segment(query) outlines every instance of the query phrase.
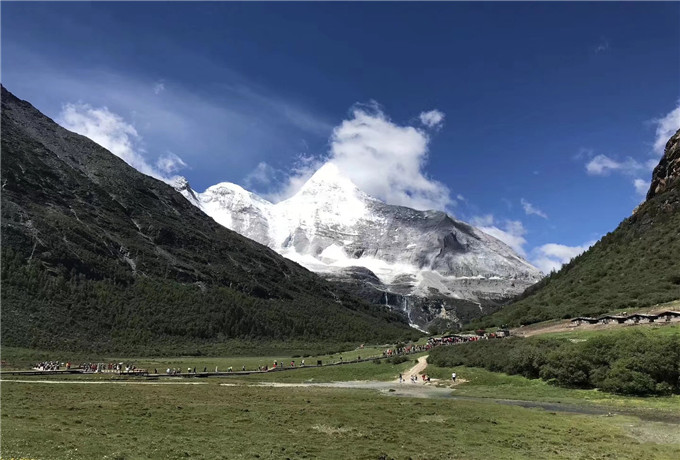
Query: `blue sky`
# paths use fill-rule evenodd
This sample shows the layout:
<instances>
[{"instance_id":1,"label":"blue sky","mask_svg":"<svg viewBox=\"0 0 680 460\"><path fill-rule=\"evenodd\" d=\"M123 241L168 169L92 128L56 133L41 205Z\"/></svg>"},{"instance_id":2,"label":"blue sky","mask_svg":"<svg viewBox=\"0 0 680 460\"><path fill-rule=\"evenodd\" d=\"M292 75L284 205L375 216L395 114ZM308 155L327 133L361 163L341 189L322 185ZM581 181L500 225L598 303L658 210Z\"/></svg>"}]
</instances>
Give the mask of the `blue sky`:
<instances>
[{"instance_id":1,"label":"blue sky","mask_svg":"<svg viewBox=\"0 0 680 460\"><path fill-rule=\"evenodd\" d=\"M331 157L366 191L392 203L443 209L504 239L543 270L554 268L615 227L642 200L664 136L680 126L680 38L678 34L680 3L275 3L2 3L2 84L66 127L89 135L146 173L166 178L183 174L198 192L223 180L237 183L275 200L289 195L318 166Z\"/></svg>"}]
</instances>

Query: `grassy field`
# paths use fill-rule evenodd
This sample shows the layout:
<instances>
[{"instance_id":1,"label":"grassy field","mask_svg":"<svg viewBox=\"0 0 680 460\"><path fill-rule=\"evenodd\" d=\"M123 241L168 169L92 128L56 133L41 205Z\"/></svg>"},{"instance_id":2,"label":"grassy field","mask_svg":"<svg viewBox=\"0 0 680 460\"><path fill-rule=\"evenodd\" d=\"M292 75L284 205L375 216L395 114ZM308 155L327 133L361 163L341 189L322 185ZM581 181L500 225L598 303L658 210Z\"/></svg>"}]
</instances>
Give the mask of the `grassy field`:
<instances>
[{"instance_id":1,"label":"grassy field","mask_svg":"<svg viewBox=\"0 0 680 460\"><path fill-rule=\"evenodd\" d=\"M676 425L641 421L635 418L559 414L533 409L499 405L489 402L386 397L373 391L318 388L272 388L220 385L216 378L200 385L139 385L35 384L4 382L2 386L2 458L23 457L40 459L231 458L411 459L482 458L644 458L675 459L680 455L680 441Z\"/></svg>"},{"instance_id":2,"label":"grassy field","mask_svg":"<svg viewBox=\"0 0 680 460\"><path fill-rule=\"evenodd\" d=\"M248 354L246 350L236 355L206 357L202 356L164 357L153 358L145 357L126 357L90 354L43 351L16 347L2 347L0 355L7 364L2 366L2 370L26 370L39 361L56 360L63 362L71 361L72 363L91 362L134 363L138 368L157 369L162 373L168 368L180 368L184 372L190 367L202 371L204 367L209 371L215 371L216 366L221 371L225 371L231 366L234 371L239 370L245 365L247 370L253 370L265 365L272 367L275 360L289 367L293 359L298 367L304 358L306 365L316 365L317 360L321 360L324 364L337 362L354 360L359 357L364 358L381 356L383 351L393 345L372 346L358 347L332 353L316 354L311 355L296 349L289 350L264 347L260 349L254 348L254 355Z\"/></svg>"},{"instance_id":3,"label":"grassy field","mask_svg":"<svg viewBox=\"0 0 680 460\"><path fill-rule=\"evenodd\" d=\"M562 403L581 405L602 405L614 408L638 411L643 415L653 412L660 416L665 413L671 418L680 418L680 395L661 397L632 397L620 396L595 390L570 389L552 385L540 379L528 379L518 375L510 375L494 372L479 368L464 367L442 368L428 365L427 372L432 378L442 379L448 383L452 372L456 372L459 378L466 380L465 384L457 385L454 390L454 395L484 398L506 399Z\"/></svg>"},{"instance_id":4,"label":"grassy field","mask_svg":"<svg viewBox=\"0 0 680 460\"><path fill-rule=\"evenodd\" d=\"M463 381L451 389L451 397L430 393L431 398L395 397L374 390L313 387L255 387L258 382L296 383L365 380L391 381L415 364L420 352L397 364L386 360L322 367L227 378L128 380L121 384L117 375L30 377L3 376L2 389L0 458L63 459L141 459L145 458L256 459L400 459L555 458L680 459L680 396L639 398L618 396L594 390L578 390L556 387L543 381L467 367L439 368L429 364L425 372L438 381L433 385L448 386L454 370ZM250 357L108 358L101 361L131 361L141 367L192 367L224 370L231 365L235 370L294 359L298 365L300 357L281 355ZM305 357L306 363L349 361L359 356L381 355L384 345L339 353ZM555 404L555 409L527 408L497 403L498 398ZM31 350L3 348L3 360L9 356L16 362L37 356ZM580 408L583 414L561 412L564 405ZM591 331L584 331L577 338L587 340ZM617 415L606 416L607 410Z\"/></svg>"},{"instance_id":5,"label":"grassy field","mask_svg":"<svg viewBox=\"0 0 680 460\"><path fill-rule=\"evenodd\" d=\"M573 330L565 331L552 332L545 334L551 337L575 339L586 339L597 336L622 335L634 333L635 330L648 335L665 336L680 335L680 323L657 323L633 325L631 324L613 325L601 329L575 328Z\"/></svg>"}]
</instances>

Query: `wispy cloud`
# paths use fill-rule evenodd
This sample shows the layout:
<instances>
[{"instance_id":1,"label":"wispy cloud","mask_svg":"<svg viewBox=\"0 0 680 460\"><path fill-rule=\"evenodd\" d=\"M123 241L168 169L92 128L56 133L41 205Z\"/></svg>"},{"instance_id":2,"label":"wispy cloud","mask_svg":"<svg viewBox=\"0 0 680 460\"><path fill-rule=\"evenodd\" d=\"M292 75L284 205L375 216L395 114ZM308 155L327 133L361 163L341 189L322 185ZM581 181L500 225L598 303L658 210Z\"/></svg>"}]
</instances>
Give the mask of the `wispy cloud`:
<instances>
[{"instance_id":1,"label":"wispy cloud","mask_svg":"<svg viewBox=\"0 0 680 460\"><path fill-rule=\"evenodd\" d=\"M87 137L108 150L142 173L170 183L174 179L168 176L185 167L186 163L179 157L172 153L167 153L158 159L155 167L150 164L145 157L145 151L142 145L142 139L134 126L126 121L120 116L112 112L106 107L95 108L84 102L65 104L56 121L65 128Z\"/></svg>"},{"instance_id":2,"label":"wispy cloud","mask_svg":"<svg viewBox=\"0 0 680 460\"><path fill-rule=\"evenodd\" d=\"M522 198L520 202L524 210L526 215L536 215L545 219L549 219L546 213L541 210L537 208L529 202Z\"/></svg>"},{"instance_id":3,"label":"wispy cloud","mask_svg":"<svg viewBox=\"0 0 680 460\"><path fill-rule=\"evenodd\" d=\"M474 216L470 219L470 223L474 226L479 227L486 227L494 225L494 216L491 214L484 214L486 215Z\"/></svg>"},{"instance_id":4,"label":"wispy cloud","mask_svg":"<svg viewBox=\"0 0 680 460\"><path fill-rule=\"evenodd\" d=\"M629 157L624 160L618 160L605 155L600 154L591 159L586 165L586 170L589 175L600 176L606 176L614 172L629 176L637 176L641 174L651 174L659 159L651 158L641 162Z\"/></svg>"},{"instance_id":5,"label":"wispy cloud","mask_svg":"<svg viewBox=\"0 0 680 460\"><path fill-rule=\"evenodd\" d=\"M595 48L595 53L597 54L602 53L608 50L610 46L608 39L602 38Z\"/></svg>"},{"instance_id":6,"label":"wispy cloud","mask_svg":"<svg viewBox=\"0 0 680 460\"><path fill-rule=\"evenodd\" d=\"M528 233L521 221L506 219L502 223L498 223L492 214L471 217L470 223L486 233L500 240L512 248L519 255L526 258L527 255L524 247L528 241L523 237Z\"/></svg>"},{"instance_id":7,"label":"wispy cloud","mask_svg":"<svg viewBox=\"0 0 680 460\"><path fill-rule=\"evenodd\" d=\"M167 152L159 157L156 163L156 166L159 170L168 175L171 175L187 167L187 164L177 155L171 152Z\"/></svg>"},{"instance_id":8,"label":"wispy cloud","mask_svg":"<svg viewBox=\"0 0 680 460\"><path fill-rule=\"evenodd\" d=\"M644 180L640 178L633 179L633 183L636 193L641 196L645 196L650 186L650 181L648 180Z\"/></svg>"},{"instance_id":9,"label":"wispy cloud","mask_svg":"<svg viewBox=\"0 0 680 460\"><path fill-rule=\"evenodd\" d=\"M654 121L657 125L654 146L654 152L660 156L664 153L665 146L670 137L680 128L680 106L679 106L663 117Z\"/></svg>"},{"instance_id":10,"label":"wispy cloud","mask_svg":"<svg viewBox=\"0 0 680 460\"><path fill-rule=\"evenodd\" d=\"M585 251L593 245L597 241L591 241L579 246L569 246L561 244L552 243L546 244L536 248L532 251L531 263L539 269L546 274L559 270L564 264Z\"/></svg>"},{"instance_id":11,"label":"wispy cloud","mask_svg":"<svg viewBox=\"0 0 680 460\"><path fill-rule=\"evenodd\" d=\"M593 156L593 150L582 149L575 158L589 157L589 161L585 165L586 173L593 176L606 176L614 173L633 178L631 182L637 195L644 196L649 186L649 181L641 178L645 176L650 177L653 170L658 163L659 158L663 153L667 141L680 127L680 105L662 117L651 121L656 124L654 144L651 151L646 153L646 158L638 159L630 157L619 159L608 155L600 154Z\"/></svg>"},{"instance_id":12,"label":"wispy cloud","mask_svg":"<svg viewBox=\"0 0 680 460\"><path fill-rule=\"evenodd\" d=\"M426 112L422 112L419 116L421 123L429 128L440 128L443 124L443 122L446 114L436 109Z\"/></svg>"},{"instance_id":13,"label":"wispy cloud","mask_svg":"<svg viewBox=\"0 0 680 460\"><path fill-rule=\"evenodd\" d=\"M592 246L597 241L593 240L579 246L570 246L562 244L551 243L536 247L527 253L526 247L527 241L525 237L528 232L521 221L508 219L498 222L491 213L472 217L470 223L486 233L504 242L523 257L545 274L558 270L566 263Z\"/></svg>"},{"instance_id":14,"label":"wispy cloud","mask_svg":"<svg viewBox=\"0 0 680 460\"><path fill-rule=\"evenodd\" d=\"M237 181L242 178L261 161L283 160L294 157L304 139L316 149L332 134L333 124L326 121L324 115L297 101L271 94L271 89L258 87L244 77L220 66L200 61L216 75L214 81L208 86L168 79L150 80L142 76L83 66L81 62L73 61L69 65L15 46L13 53L22 56L22 61L13 66L11 78L12 90L18 94L31 95L31 99L38 108L52 118L57 119L65 102L85 101L93 107L107 107L109 111L123 117L155 152L175 151L191 166L195 174L192 185L199 189L224 180ZM148 159L149 165L155 166L156 157ZM154 88L161 91L155 95Z\"/></svg>"},{"instance_id":15,"label":"wispy cloud","mask_svg":"<svg viewBox=\"0 0 680 460\"><path fill-rule=\"evenodd\" d=\"M262 161L249 173L243 178L243 183L245 187L251 190L257 190L258 187L263 186L268 187L283 173L266 162Z\"/></svg>"},{"instance_id":16,"label":"wispy cloud","mask_svg":"<svg viewBox=\"0 0 680 460\"><path fill-rule=\"evenodd\" d=\"M158 95L164 91L165 91L165 85L163 81L157 81L153 86L153 90L154 94Z\"/></svg>"}]
</instances>

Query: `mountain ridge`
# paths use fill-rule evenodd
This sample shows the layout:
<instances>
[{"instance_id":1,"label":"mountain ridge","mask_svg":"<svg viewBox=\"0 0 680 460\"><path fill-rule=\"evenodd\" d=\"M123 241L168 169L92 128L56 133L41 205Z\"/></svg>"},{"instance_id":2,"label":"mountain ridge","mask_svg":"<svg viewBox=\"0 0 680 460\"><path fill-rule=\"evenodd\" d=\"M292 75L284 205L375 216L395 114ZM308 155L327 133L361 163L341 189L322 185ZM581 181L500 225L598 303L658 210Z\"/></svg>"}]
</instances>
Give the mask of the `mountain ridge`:
<instances>
[{"instance_id":1,"label":"mountain ridge","mask_svg":"<svg viewBox=\"0 0 680 460\"><path fill-rule=\"evenodd\" d=\"M506 324L516 326L550 320L603 314L616 309L634 309L680 299L680 129L667 142L664 153L653 173L646 200L638 206L632 214L590 248L524 292L502 310L472 323L471 327L483 327Z\"/></svg>"},{"instance_id":2,"label":"mountain ridge","mask_svg":"<svg viewBox=\"0 0 680 460\"><path fill-rule=\"evenodd\" d=\"M413 332L397 315L358 300L268 248L220 225L194 206L167 184L142 174L88 138L63 129L31 105L2 89L2 345L28 347L136 351L160 346L181 350L218 345L229 339L305 340L335 342L399 339Z\"/></svg>"},{"instance_id":3,"label":"mountain ridge","mask_svg":"<svg viewBox=\"0 0 680 460\"><path fill-rule=\"evenodd\" d=\"M330 161L319 168L295 195L277 203L272 203L235 184L223 183L210 187L203 193L196 193L184 179L177 188L186 198L220 223L273 249L283 255L371 302L385 304L406 314L412 324L423 329L428 328L434 321L460 325L462 316L469 318L496 308L506 299L512 297L540 279L540 272L504 243L476 228L441 211L420 211L402 206L389 205L363 192ZM468 307L463 315L456 314L463 304Z\"/></svg>"}]
</instances>

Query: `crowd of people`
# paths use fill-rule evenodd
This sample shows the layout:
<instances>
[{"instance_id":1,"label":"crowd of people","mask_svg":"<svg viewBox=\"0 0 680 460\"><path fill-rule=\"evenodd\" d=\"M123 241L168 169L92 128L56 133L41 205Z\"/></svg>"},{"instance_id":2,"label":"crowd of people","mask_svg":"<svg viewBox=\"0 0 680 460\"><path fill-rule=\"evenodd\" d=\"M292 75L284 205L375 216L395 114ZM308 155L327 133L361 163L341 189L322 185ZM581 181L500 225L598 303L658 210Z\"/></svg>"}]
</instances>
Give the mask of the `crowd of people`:
<instances>
[{"instance_id":1,"label":"crowd of people","mask_svg":"<svg viewBox=\"0 0 680 460\"><path fill-rule=\"evenodd\" d=\"M431 382L431 377L427 374L421 374L420 378L422 378L422 383L427 383ZM418 383L418 375L414 374L413 374L409 377L411 382L412 383ZM399 374L399 383L403 383L404 381L402 374Z\"/></svg>"},{"instance_id":2,"label":"crowd of people","mask_svg":"<svg viewBox=\"0 0 680 460\"><path fill-rule=\"evenodd\" d=\"M42 371L55 371L59 370L65 366L69 366L66 368L70 368L70 363L65 363L57 361L44 361L38 363L33 366L34 369Z\"/></svg>"},{"instance_id":3,"label":"crowd of people","mask_svg":"<svg viewBox=\"0 0 680 460\"><path fill-rule=\"evenodd\" d=\"M138 370L136 366L131 363L122 363L124 362L116 363L111 362L105 363L100 362L98 363L88 362L80 364L80 369L87 373L127 373L134 372Z\"/></svg>"},{"instance_id":4,"label":"crowd of people","mask_svg":"<svg viewBox=\"0 0 680 460\"><path fill-rule=\"evenodd\" d=\"M37 363L33 367L33 369L43 371L53 371L77 369L86 373L112 373L133 372L137 370L136 366L130 363L111 363L113 362L106 363L84 362L77 366L69 361L65 362L53 361L45 361Z\"/></svg>"},{"instance_id":5,"label":"crowd of people","mask_svg":"<svg viewBox=\"0 0 680 460\"><path fill-rule=\"evenodd\" d=\"M431 337L426 344L416 344L402 345L382 350L382 358L389 358L400 355L417 353L427 351L437 346L458 344L507 336L507 331L503 334L454 335L441 337ZM71 362L61 362L52 360L39 362L32 368L42 371L52 371L77 369L86 373L146 373L146 369L139 369L134 364L122 362L118 363L86 362L74 367ZM301 359L299 365L293 359L288 366L284 361L274 360L272 366L265 364L257 367L257 371L264 372L301 367L305 367L305 360ZM165 375L182 375L182 368L166 368ZM185 375L197 374L197 367L188 368ZM332 364L342 364L346 362L341 356ZM349 362L362 362L361 356L357 356L356 360L350 360ZM417 384L418 376L412 376L412 382ZM423 381L426 382L430 380L427 375L423 375ZM226 368L226 372L233 372L233 367ZM242 365L241 371L246 372L246 366ZM204 367L202 372L207 374L208 368ZM316 366L321 366L322 362L318 360ZM158 375L158 370L154 368L154 374ZM366 359L374 359L377 357L370 357ZM217 366L214 373L218 372Z\"/></svg>"},{"instance_id":6,"label":"crowd of people","mask_svg":"<svg viewBox=\"0 0 680 460\"><path fill-rule=\"evenodd\" d=\"M494 334L486 334L482 335L457 335L441 337L435 337L428 339L427 343L423 345L413 344L383 350L382 357L385 358L406 354L417 353L425 351L428 351L437 346L464 343L492 338L501 337Z\"/></svg>"}]
</instances>

